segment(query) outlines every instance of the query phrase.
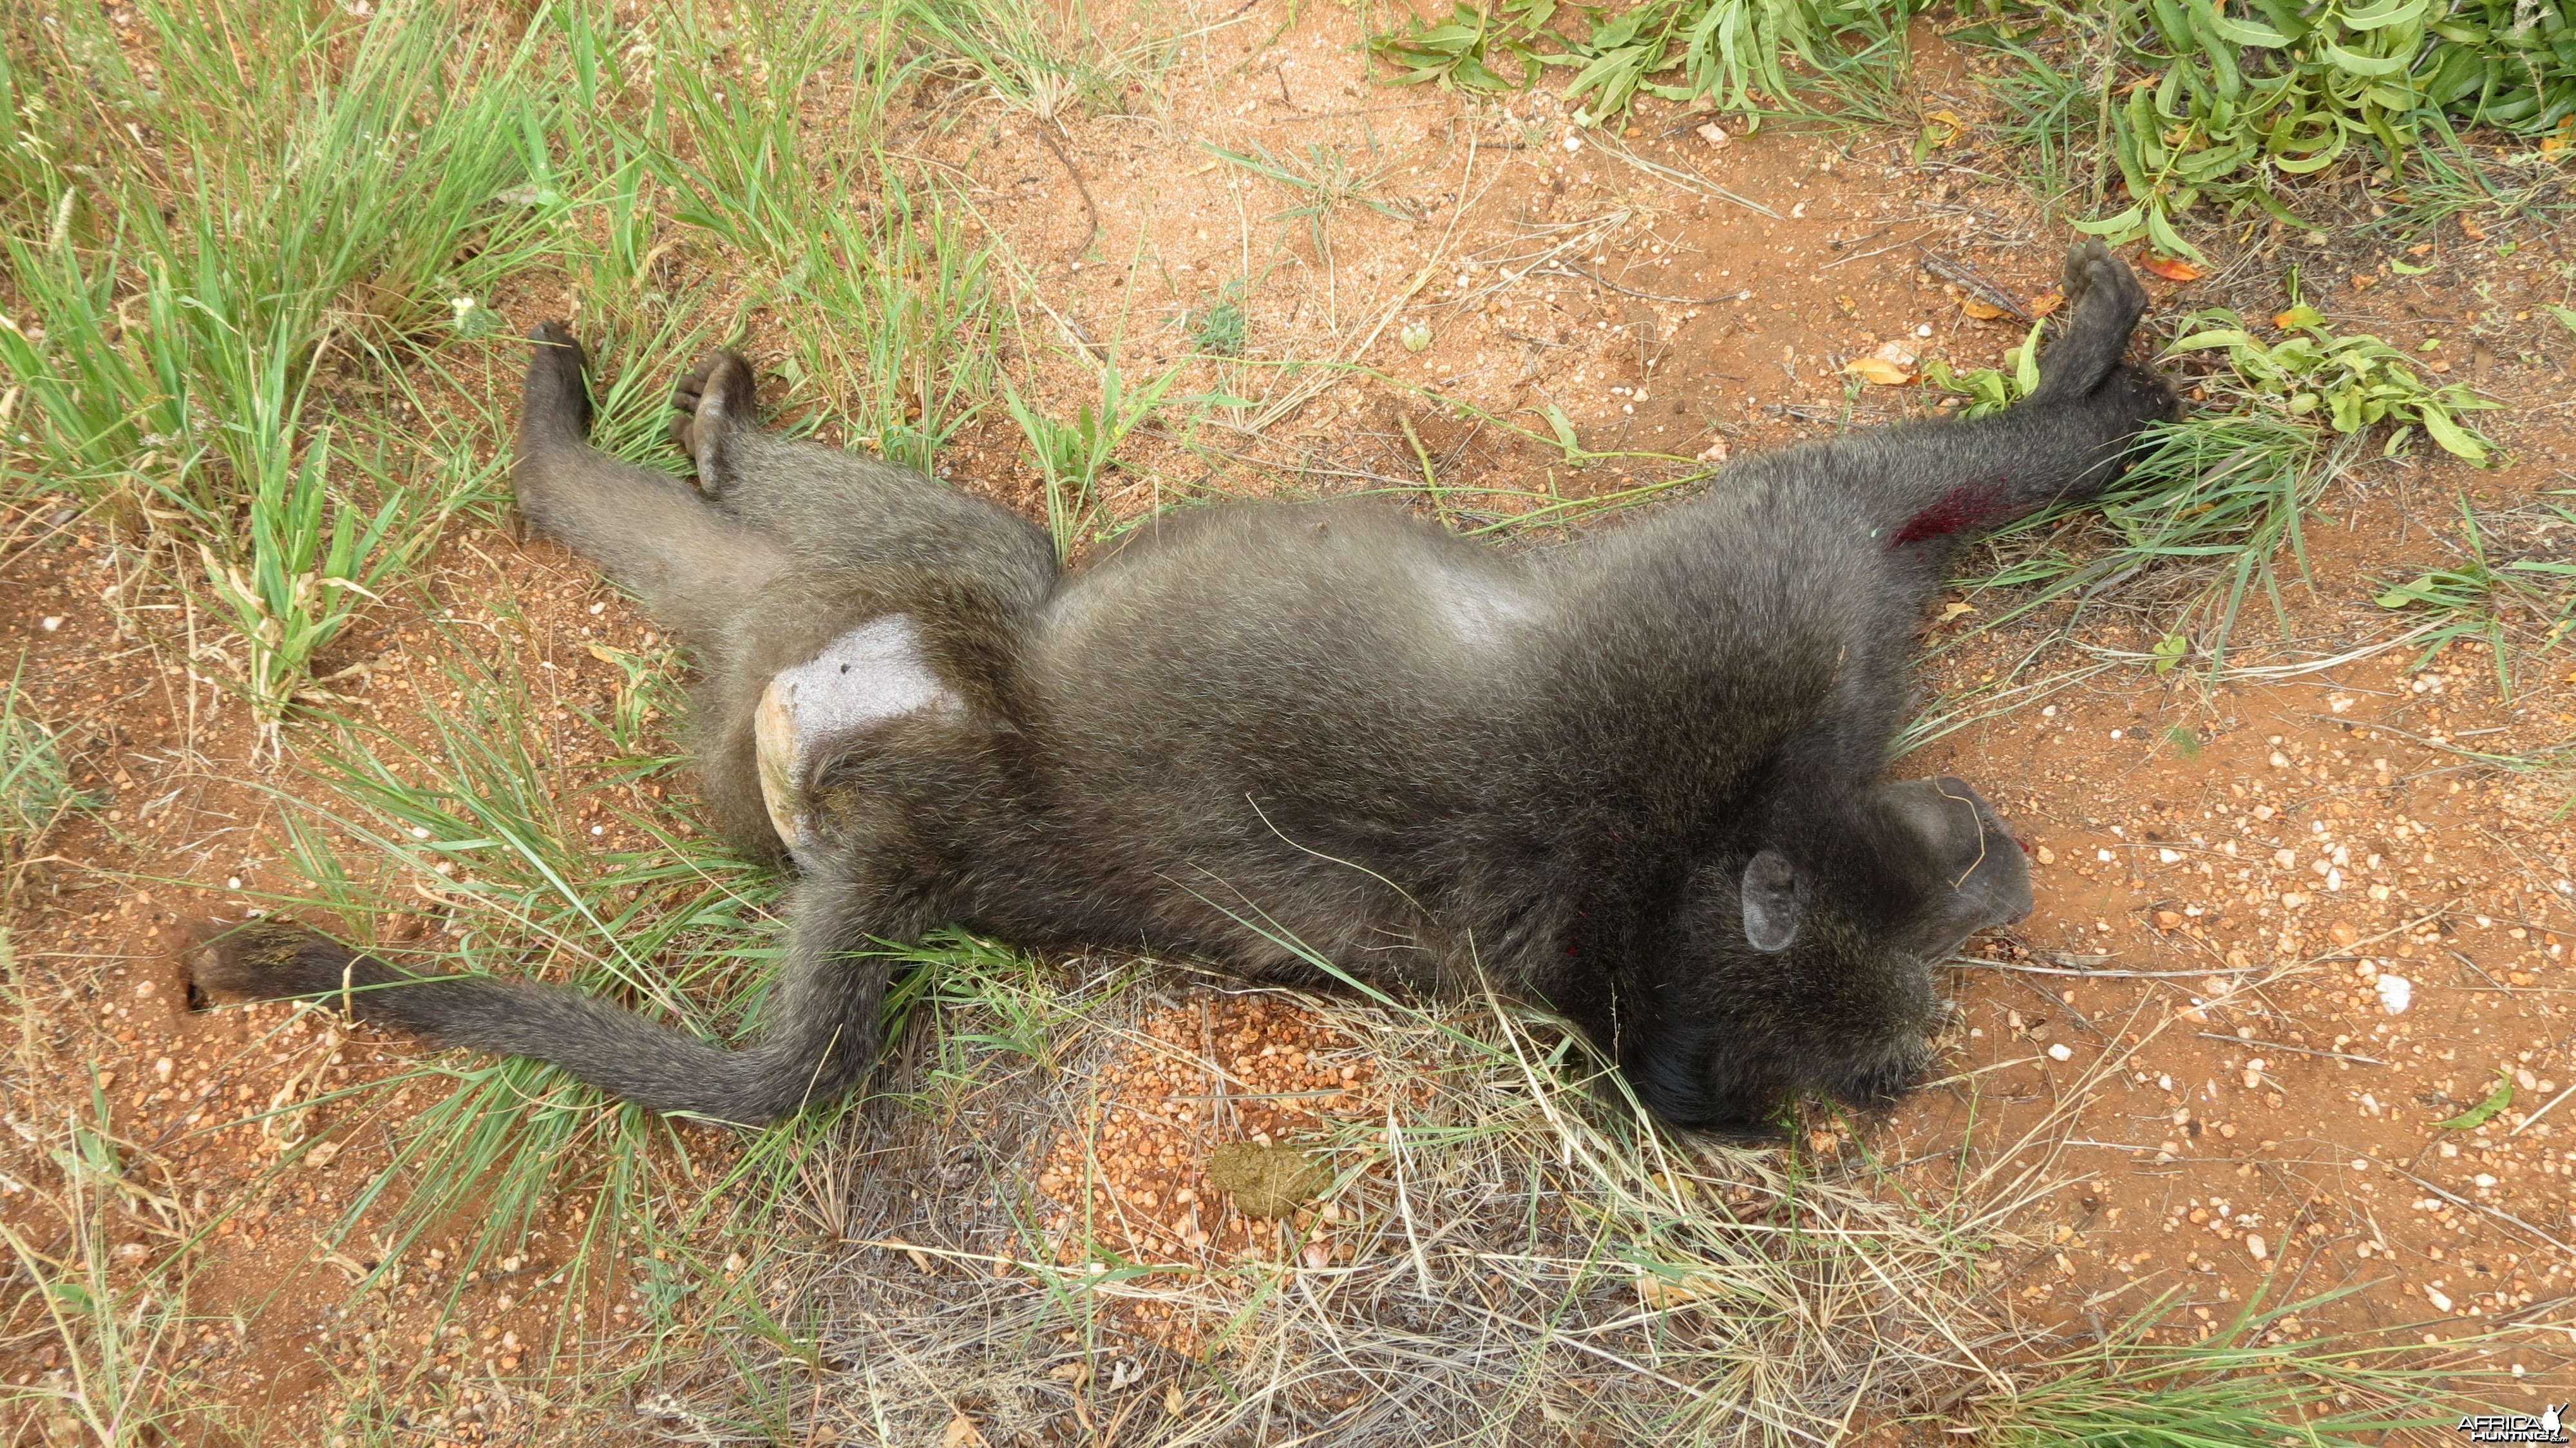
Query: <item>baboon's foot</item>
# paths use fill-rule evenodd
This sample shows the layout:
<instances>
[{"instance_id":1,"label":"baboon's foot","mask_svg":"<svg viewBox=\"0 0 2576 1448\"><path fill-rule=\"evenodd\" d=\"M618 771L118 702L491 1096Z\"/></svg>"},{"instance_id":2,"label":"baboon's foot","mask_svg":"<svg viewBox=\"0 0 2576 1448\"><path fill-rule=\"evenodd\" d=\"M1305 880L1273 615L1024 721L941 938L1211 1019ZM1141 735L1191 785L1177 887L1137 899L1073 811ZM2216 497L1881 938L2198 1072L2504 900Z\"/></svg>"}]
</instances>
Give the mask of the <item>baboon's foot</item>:
<instances>
[{"instance_id":1,"label":"baboon's foot","mask_svg":"<svg viewBox=\"0 0 2576 1448\"><path fill-rule=\"evenodd\" d=\"M2063 273L2062 329L2043 357L2041 394L2058 398L2083 397L2099 387L2121 360L2150 298L2130 268L2096 237L2071 249Z\"/></svg>"},{"instance_id":2,"label":"baboon's foot","mask_svg":"<svg viewBox=\"0 0 2576 1448\"><path fill-rule=\"evenodd\" d=\"M736 352L724 350L711 353L677 383L673 399L674 415L669 425L669 437L696 463L701 491L719 498L725 489L719 452L723 435L733 426L753 421L755 378L747 362Z\"/></svg>"},{"instance_id":3,"label":"baboon's foot","mask_svg":"<svg viewBox=\"0 0 2576 1448\"><path fill-rule=\"evenodd\" d=\"M532 441L584 440L591 420L591 405L585 382L586 352L563 322L551 320L540 323L529 335L532 353L523 388L522 434Z\"/></svg>"}]
</instances>

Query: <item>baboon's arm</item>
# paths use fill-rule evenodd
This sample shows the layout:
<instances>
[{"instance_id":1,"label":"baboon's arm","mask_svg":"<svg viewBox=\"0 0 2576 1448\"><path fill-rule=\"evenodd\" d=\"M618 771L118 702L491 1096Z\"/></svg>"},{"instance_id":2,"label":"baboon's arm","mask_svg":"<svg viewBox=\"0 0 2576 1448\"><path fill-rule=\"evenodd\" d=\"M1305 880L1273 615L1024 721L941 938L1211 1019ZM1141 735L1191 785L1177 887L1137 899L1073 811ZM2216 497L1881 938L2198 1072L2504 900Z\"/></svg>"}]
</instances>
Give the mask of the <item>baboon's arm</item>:
<instances>
[{"instance_id":1,"label":"baboon's arm","mask_svg":"<svg viewBox=\"0 0 2576 1448\"><path fill-rule=\"evenodd\" d=\"M416 976L289 921L256 921L231 930L200 948L193 965L197 985L252 1000L307 997L343 1001L357 1018L394 1025L449 1045L547 1060L600 1089L652 1109L745 1124L765 1122L847 1093L873 1064L880 1046L880 1013L889 964L874 951L874 936L911 926L879 916L864 893L848 883L817 879L796 889L785 971L763 1010L764 1035L757 1045L736 1051L709 1044L596 996L535 982L477 974Z\"/></svg>"}]
</instances>

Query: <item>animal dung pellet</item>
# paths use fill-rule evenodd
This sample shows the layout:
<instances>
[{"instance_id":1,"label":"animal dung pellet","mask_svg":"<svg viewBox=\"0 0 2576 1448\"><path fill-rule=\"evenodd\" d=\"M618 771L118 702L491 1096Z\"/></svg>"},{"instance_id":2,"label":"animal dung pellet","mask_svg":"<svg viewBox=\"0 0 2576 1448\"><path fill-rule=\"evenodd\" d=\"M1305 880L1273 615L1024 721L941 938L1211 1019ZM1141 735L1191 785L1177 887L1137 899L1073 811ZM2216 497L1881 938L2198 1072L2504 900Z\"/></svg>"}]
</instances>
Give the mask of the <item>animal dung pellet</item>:
<instances>
[{"instance_id":1,"label":"animal dung pellet","mask_svg":"<svg viewBox=\"0 0 2576 1448\"><path fill-rule=\"evenodd\" d=\"M1266 1219L1281 1218L1331 1185L1332 1172L1306 1152L1295 1147L1239 1142L1218 1147L1208 1155L1206 1168L1209 1179L1219 1188L1233 1193L1237 1207L1249 1216Z\"/></svg>"}]
</instances>

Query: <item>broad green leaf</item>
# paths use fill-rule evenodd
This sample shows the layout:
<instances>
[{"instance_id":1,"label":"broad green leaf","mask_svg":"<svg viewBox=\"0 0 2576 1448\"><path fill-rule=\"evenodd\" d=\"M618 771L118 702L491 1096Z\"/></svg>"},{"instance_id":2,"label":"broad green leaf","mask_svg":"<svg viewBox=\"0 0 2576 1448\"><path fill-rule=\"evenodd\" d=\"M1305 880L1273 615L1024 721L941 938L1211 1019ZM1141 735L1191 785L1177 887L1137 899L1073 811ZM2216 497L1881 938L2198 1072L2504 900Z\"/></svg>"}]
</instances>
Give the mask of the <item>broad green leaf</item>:
<instances>
[{"instance_id":1,"label":"broad green leaf","mask_svg":"<svg viewBox=\"0 0 2576 1448\"><path fill-rule=\"evenodd\" d=\"M2087 235L2102 236L2131 230L2139 225L2143 212L2142 206L2134 205L2111 217L2093 221L2072 220L2068 223L2072 229Z\"/></svg>"},{"instance_id":2,"label":"broad green leaf","mask_svg":"<svg viewBox=\"0 0 2576 1448\"><path fill-rule=\"evenodd\" d=\"M2290 44L2290 37L2267 25L2245 19L2226 16L2215 0L2200 0L2195 9L2200 18L2210 29L2235 44L2267 48L2277 48Z\"/></svg>"},{"instance_id":3,"label":"broad green leaf","mask_svg":"<svg viewBox=\"0 0 2576 1448\"><path fill-rule=\"evenodd\" d=\"M2382 78L2402 73L2408 61L2403 57L2378 57L2360 54L2329 41L2322 48L2327 56L2339 67L2352 74L2370 78Z\"/></svg>"},{"instance_id":4,"label":"broad green leaf","mask_svg":"<svg viewBox=\"0 0 2576 1448\"><path fill-rule=\"evenodd\" d=\"M2373 30L2421 19L2429 7L2429 0L2391 0L2391 2L2372 9L2345 12L2341 17L2342 23L2356 30Z\"/></svg>"},{"instance_id":5,"label":"broad green leaf","mask_svg":"<svg viewBox=\"0 0 2576 1448\"><path fill-rule=\"evenodd\" d=\"M2489 455L2474 434L2463 428L2443 409L2437 406L2427 405L2419 409L2420 419L2428 434L2447 451L2474 463L2483 463Z\"/></svg>"},{"instance_id":6,"label":"broad green leaf","mask_svg":"<svg viewBox=\"0 0 2576 1448\"><path fill-rule=\"evenodd\" d=\"M2471 1130L2488 1122L2509 1106L2513 1098L2514 1088L2511 1076L2500 1068L2498 1072L2499 1083L2491 1093L2477 1105L2454 1117L2437 1123L2437 1128L2449 1130Z\"/></svg>"}]
</instances>

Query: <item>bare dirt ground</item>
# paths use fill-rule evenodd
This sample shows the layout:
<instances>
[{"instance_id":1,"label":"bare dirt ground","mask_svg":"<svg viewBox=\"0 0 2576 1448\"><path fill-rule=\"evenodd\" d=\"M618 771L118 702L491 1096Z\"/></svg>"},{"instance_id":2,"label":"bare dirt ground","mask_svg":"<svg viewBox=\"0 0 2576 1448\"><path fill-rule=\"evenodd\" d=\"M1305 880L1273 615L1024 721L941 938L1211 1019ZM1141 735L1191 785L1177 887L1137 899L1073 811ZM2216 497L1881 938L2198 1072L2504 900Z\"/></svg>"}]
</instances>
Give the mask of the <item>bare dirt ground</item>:
<instances>
[{"instance_id":1,"label":"bare dirt ground","mask_svg":"<svg viewBox=\"0 0 2576 1448\"><path fill-rule=\"evenodd\" d=\"M2377 590L2455 555L2460 497L2497 526L2503 556L2567 558L2570 532L2537 505L2576 483L2566 368L2576 340L2534 307L2564 297L2565 239L2536 221L2443 235L2400 276L2375 237L2256 233L2210 278L2151 282L2158 316L2224 301L2268 315L2292 260L2335 324L2413 347L2429 338L2511 412L2490 416L2509 462L2483 472L2428 452L2357 466L2327 493L2279 621L2250 608L2226 673L2121 664L1947 736L1900 767L1960 774L1991 794L2033 851L2040 909L1948 975L1960 1009L1945 1074L1883 1123L1817 1123L1796 1147L1823 1170L1877 1171L1890 1192L1967 1182L2031 1138L2058 1184L2017 1227L2041 1244L1991 1274L1991 1308L2081 1333L2180 1289L2167 1337L2203 1335L2247 1301L2343 1293L2280 1331L2399 1326L2429 1343L2499 1324L2567 1324L2576 1281L2576 1018L2576 842L2567 771L2516 767L2576 740L2576 655L2522 658L2509 700L2487 656L2460 644L2421 664ZM1848 385L1842 366L1885 345L1992 366L2023 324L1971 318L1936 256L2029 303L2049 293L2068 234L2042 224L2009 156L1968 134L1916 163L1909 138L1783 127L1711 143L1700 116L1648 103L1623 137L1576 131L1544 92L1486 105L1370 84L1349 14L1261 5L1181 52L1164 112L1068 118L1062 159L1014 112L897 139L955 175L1012 259L1026 375L1070 392L1072 350L1117 347L1136 373L1185 353L1210 308L1240 300L1242 359L1195 364L1188 385L1261 399L1191 436L1145 437L1106 497L1121 521L1184 496L1386 492L1465 526L1705 472L1676 461L1750 452L1927 410L1918 388ZM595 1372L636 1351L627 1285L572 1298L562 1272L594 1209L576 1186L555 1201L524 1254L456 1273L454 1236L424 1236L386 1288L351 1293L374 1260L316 1236L388 1154L403 1102L357 1090L418 1048L276 1009L192 1011L176 951L194 921L239 917L290 865L281 835L303 741L268 760L240 708L190 666L191 618L134 533L39 502L0 524L0 652L26 654L20 699L68 740L75 781L106 804L57 828L12 879L7 912L27 1019L12 1093L96 1095L138 1164L115 1242L135 1263L183 1248L201 1259L185 1373L212 1412L183 1423L188 1442L323 1442L361 1397L404 1406L414 1442L667 1441L686 1426L636 1394L611 1411L542 1375L568 1342ZM1133 1212L1135 1242L1218 1261L1255 1241L1201 1166L1216 1140L1295 1132L1304 1115L1371 1121L1401 1107L1310 1012L1160 980L1174 1003L1140 1029L1278 1093L1259 1110L1175 1112L1193 1085L1126 1059L1144 1115L1104 1109L996 1155L971 1180L1031 1179L1061 1213ZM571 716L613 705L629 680L615 660L672 646L575 558L486 523L460 522L435 559L422 605L389 604L324 663L334 691L401 736L437 649L510 650L562 733L538 742L569 788L607 756ZM1966 638L1996 602L1926 619L1929 691L1960 690L2041 650L2038 674L2144 652L2159 632L2149 608L2051 609ZM1035 511L1039 495L1017 435L994 409L948 455L955 482ZM2573 1327L2498 1350L2515 1383L2479 1392L2526 1411L2570 1396ZM49 1145L0 1136L0 1215L41 1243L64 1229L29 1201ZM1927 38L1921 102L1980 114L1974 69ZM893 1154L894 1183L922 1204L910 1241L939 1251L941 1164ZM1331 206L1216 155L1213 147L1354 178ZM581 309L567 282L536 276L504 304L516 328ZM1189 1358L1203 1331L1140 1312L1118 1324L1145 1350ZM66 1369L47 1339L0 1341L0 1375L23 1384ZM949 1259L875 1246L834 1249L870 1273L960 1271ZM1106 1388L1033 1442L1113 1439ZM1548 438L1554 405L1591 451L1665 454L1573 464ZM2476 1128L2441 1128L2504 1080L2513 1104ZM729 1139L689 1128L696 1172L720 1179ZM1319 1262L1339 1252L1328 1211L1293 1223ZM602 848L642 844L624 815L600 809ZM721 274L722 253L697 240L674 263ZM756 363L780 360L757 315L743 344ZM516 359L496 345L489 385L505 391ZM622 804L649 813L661 785L635 785Z\"/></svg>"}]
</instances>

